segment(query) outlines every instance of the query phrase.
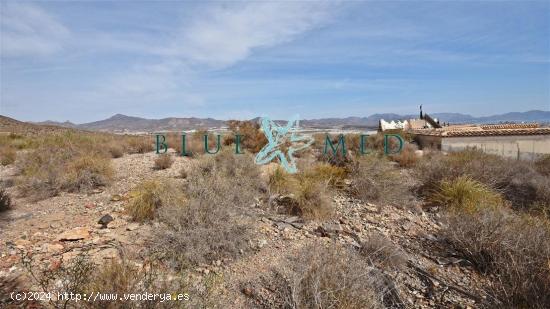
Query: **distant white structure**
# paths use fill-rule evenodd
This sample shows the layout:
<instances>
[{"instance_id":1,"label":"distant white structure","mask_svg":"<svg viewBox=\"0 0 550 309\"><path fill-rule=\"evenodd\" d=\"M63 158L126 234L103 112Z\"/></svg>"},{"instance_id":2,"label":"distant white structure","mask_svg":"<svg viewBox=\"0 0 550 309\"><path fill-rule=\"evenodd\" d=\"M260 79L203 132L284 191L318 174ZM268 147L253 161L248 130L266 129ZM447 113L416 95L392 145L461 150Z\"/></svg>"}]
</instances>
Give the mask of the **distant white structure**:
<instances>
[{"instance_id":1,"label":"distant white structure","mask_svg":"<svg viewBox=\"0 0 550 309\"><path fill-rule=\"evenodd\" d=\"M379 124L379 131L383 131L396 129L407 130L426 129L441 128L438 118L433 118L426 114L422 113L422 104L420 107L420 118L416 119L410 119L402 121L398 120L397 121L393 120L389 122L385 121L384 119L380 119Z\"/></svg>"},{"instance_id":2,"label":"distant white structure","mask_svg":"<svg viewBox=\"0 0 550 309\"><path fill-rule=\"evenodd\" d=\"M384 131L394 129L404 129L405 125L406 125L407 121L402 122L398 120L399 121L394 121L388 122L383 119L380 119L379 126L381 131Z\"/></svg>"}]
</instances>

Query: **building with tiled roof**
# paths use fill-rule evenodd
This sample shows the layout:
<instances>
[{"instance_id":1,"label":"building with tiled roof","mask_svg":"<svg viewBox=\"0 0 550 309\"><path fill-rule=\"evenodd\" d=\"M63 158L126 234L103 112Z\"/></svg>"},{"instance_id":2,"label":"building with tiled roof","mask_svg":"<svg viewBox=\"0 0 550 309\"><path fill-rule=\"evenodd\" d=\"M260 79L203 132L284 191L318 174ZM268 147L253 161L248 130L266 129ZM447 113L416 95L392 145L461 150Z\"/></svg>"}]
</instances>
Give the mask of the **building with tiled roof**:
<instances>
[{"instance_id":1,"label":"building with tiled roof","mask_svg":"<svg viewBox=\"0 0 550 309\"><path fill-rule=\"evenodd\" d=\"M424 129L410 130L415 134L417 142L421 148L428 148L439 149L447 152L463 150L469 148L476 148L488 153L519 159L534 159L540 155L550 154L550 127L541 127L537 124L532 123L530 124L507 124L485 125L469 125L449 126L433 129Z\"/></svg>"}]
</instances>

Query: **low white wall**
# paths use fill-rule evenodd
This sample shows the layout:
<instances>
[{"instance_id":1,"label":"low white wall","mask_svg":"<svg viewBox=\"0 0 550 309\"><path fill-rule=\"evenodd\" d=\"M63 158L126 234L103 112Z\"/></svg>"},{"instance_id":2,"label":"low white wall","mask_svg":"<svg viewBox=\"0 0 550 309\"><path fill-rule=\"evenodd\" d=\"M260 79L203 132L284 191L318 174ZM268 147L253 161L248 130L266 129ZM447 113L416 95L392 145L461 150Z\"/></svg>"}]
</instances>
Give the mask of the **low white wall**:
<instances>
[{"instance_id":1,"label":"low white wall","mask_svg":"<svg viewBox=\"0 0 550 309\"><path fill-rule=\"evenodd\" d=\"M480 149L486 153L498 155L505 157L527 160L533 160L542 155L546 154L550 154L550 135L530 135L526 136L491 136L469 137L443 137L441 143L441 150L449 152L463 150L467 148L475 148Z\"/></svg>"}]
</instances>

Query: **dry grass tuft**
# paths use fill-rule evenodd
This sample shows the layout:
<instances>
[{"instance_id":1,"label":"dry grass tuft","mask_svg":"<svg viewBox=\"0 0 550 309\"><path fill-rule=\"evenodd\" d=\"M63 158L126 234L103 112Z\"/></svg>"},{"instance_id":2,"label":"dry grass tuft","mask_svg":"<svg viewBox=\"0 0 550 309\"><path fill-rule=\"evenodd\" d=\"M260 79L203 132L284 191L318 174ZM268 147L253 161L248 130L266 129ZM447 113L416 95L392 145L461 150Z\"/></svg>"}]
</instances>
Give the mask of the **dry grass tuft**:
<instances>
[{"instance_id":1,"label":"dry grass tuft","mask_svg":"<svg viewBox=\"0 0 550 309\"><path fill-rule=\"evenodd\" d=\"M327 183L306 175L298 175L296 179L297 181L290 191L293 196L293 201L295 201L288 206L292 206L287 211L288 213L301 216L307 219L318 220L326 219L332 217L334 213L334 207L328 193Z\"/></svg>"},{"instance_id":2,"label":"dry grass tuft","mask_svg":"<svg viewBox=\"0 0 550 309\"><path fill-rule=\"evenodd\" d=\"M451 208L449 209L469 212L473 212L478 211L480 207L497 207L503 204L504 202L500 194L497 193L487 186L466 176L462 176L451 181L442 181L442 182L438 191L434 192L429 200L435 204L441 205Z\"/></svg>"},{"instance_id":3,"label":"dry grass tuft","mask_svg":"<svg viewBox=\"0 0 550 309\"><path fill-rule=\"evenodd\" d=\"M0 189L0 212L5 211L11 208L12 206L12 202L10 197L7 192L3 189Z\"/></svg>"},{"instance_id":4,"label":"dry grass tuft","mask_svg":"<svg viewBox=\"0 0 550 309\"><path fill-rule=\"evenodd\" d=\"M17 155L15 148L9 145L3 145L1 146L0 147L0 164L6 166L14 163L16 159Z\"/></svg>"},{"instance_id":5,"label":"dry grass tuft","mask_svg":"<svg viewBox=\"0 0 550 309\"><path fill-rule=\"evenodd\" d=\"M161 154L159 155L158 155L154 162L154 169L159 170L161 170L166 169L171 167L174 161L171 155L169 154Z\"/></svg>"},{"instance_id":6,"label":"dry grass tuft","mask_svg":"<svg viewBox=\"0 0 550 309\"><path fill-rule=\"evenodd\" d=\"M182 207L186 204L183 192L172 183L167 181L153 180L141 182L131 194L131 198L126 208L127 211L135 221L144 221L154 219L159 208L172 206L177 207Z\"/></svg>"}]
</instances>

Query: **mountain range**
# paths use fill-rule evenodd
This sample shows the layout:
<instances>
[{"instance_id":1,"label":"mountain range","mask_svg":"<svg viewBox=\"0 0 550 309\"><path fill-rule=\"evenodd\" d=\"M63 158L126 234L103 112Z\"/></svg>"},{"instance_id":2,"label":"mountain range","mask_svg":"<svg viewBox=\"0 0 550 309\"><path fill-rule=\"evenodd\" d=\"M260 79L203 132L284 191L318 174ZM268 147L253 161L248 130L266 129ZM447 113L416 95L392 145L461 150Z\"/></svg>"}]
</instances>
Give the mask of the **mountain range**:
<instances>
[{"instance_id":1,"label":"mountain range","mask_svg":"<svg viewBox=\"0 0 550 309\"><path fill-rule=\"evenodd\" d=\"M165 131L175 131L197 129L220 128L226 126L227 122L223 120L218 120L211 118L180 118L172 117L160 119L149 119L124 115L122 114L117 114L109 118L103 120L87 123L79 124L75 124L68 121L64 122L44 121L36 124L51 125L97 131L124 132L142 132ZM442 122L455 123L477 123L529 122L550 123L550 111L533 110L525 112L512 112L504 114L490 116L476 117L470 115L457 113L439 113L429 114L433 117L438 119ZM377 128L380 118L388 121L395 120L401 120L414 118L418 118L418 115L402 115L390 113L383 114L374 114L366 117L329 118L300 120L301 127L320 128ZM253 121L257 121L260 118L254 118Z\"/></svg>"}]
</instances>

